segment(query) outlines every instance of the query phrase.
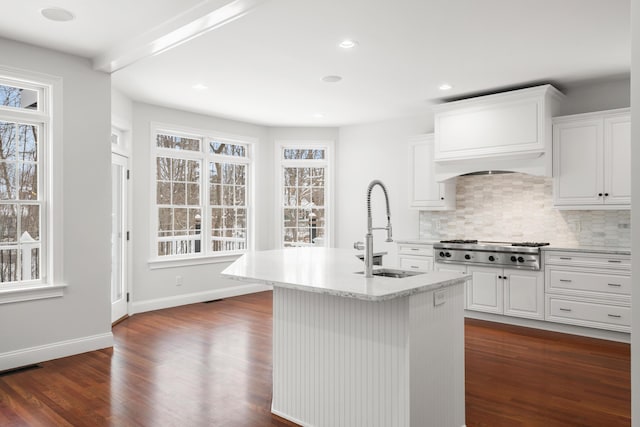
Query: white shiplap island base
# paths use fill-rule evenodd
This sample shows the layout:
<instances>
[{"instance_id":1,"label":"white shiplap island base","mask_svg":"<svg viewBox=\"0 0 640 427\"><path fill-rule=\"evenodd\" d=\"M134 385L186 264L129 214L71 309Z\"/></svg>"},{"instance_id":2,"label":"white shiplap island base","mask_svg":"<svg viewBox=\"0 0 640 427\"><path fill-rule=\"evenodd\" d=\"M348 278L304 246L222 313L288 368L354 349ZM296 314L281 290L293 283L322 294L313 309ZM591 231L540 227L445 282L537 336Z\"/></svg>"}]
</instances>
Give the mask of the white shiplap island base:
<instances>
[{"instance_id":1,"label":"white shiplap island base","mask_svg":"<svg viewBox=\"0 0 640 427\"><path fill-rule=\"evenodd\" d=\"M464 326L463 283L468 276L457 273L432 272L401 279L380 277L366 278L360 273L364 266L354 251L322 248L294 248L245 254L223 272L225 277L273 285L273 390L272 413L304 426L368 426L459 427L465 424L464 381Z\"/></svg>"}]
</instances>

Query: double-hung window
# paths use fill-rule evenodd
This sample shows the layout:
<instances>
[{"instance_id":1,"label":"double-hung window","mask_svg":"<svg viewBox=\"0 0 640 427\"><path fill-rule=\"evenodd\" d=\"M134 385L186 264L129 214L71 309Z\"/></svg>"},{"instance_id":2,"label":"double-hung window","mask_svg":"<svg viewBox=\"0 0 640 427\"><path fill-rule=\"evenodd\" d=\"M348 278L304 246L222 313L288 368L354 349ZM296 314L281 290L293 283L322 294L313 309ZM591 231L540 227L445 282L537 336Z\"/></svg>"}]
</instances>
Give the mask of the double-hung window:
<instances>
[{"instance_id":1,"label":"double-hung window","mask_svg":"<svg viewBox=\"0 0 640 427\"><path fill-rule=\"evenodd\" d=\"M331 196L332 152L333 142L324 142L312 143L304 142L302 143L280 143L277 150L280 167L280 198L280 213L279 217L280 239L280 246L285 247L314 245L319 246L330 246L332 209Z\"/></svg>"},{"instance_id":2,"label":"double-hung window","mask_svg":"<svg viewBox=\"0 0 640 427\"><path fill-rule=\"evenodd\" d=\"M201 257L240 253L251 247L250 213L251 140L242 138L211 135L205 132L175 130L169 127L158 127L154 130L155 166L154 185L155 189L156 221L154 228L155 241L152 250L155 259L162 259Z\"/></svg>"},{"instance_id":3,"label":"double-hung window","mask_svg":"<svg viewBox=\"0 0 640 427\"><path fill-rule=\"evenodd\" d=\"M33 289L54 288L54 270L52 261L53 236L51 222L54 215L51 205L59 206L60 199L53 200L52 189L54 176L58 179L58 174L51 171L51 160L53 156L52 142L53 134L52 130L53 92L58 93L57 79L36 75L34 80L23 80L20 75L8 70L0 70L0 290L8 293L30 291L29 296L2 298L0 302L56 296L61 295L61 291L39 293ZM59 268L55 273L59 280ZM48 81L40 82L37 77Z\"/></svg>"}]
</instances>

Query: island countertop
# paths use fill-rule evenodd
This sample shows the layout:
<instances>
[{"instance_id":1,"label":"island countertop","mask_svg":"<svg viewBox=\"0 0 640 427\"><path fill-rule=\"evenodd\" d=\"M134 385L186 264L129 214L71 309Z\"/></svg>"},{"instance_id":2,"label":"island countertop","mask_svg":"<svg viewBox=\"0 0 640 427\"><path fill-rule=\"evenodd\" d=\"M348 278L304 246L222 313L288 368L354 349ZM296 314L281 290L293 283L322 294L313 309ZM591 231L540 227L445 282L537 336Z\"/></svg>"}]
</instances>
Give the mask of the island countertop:
<instances>
[{"instance_id":1,"label":"island countertop","mask_svg":"<svg viewBox=\"0 0 640 427\"><path fill-rule=\"evenodd\" d=\"M372 301L381 301L433 290L461 283L471 276L455 272L429 272L404 278L375 277L364 278L364 263L356 257L357 252L353 250L312 247L300 247L277 250L261 251L246 253L222 272L224 277L245 281L257 282L279 287Z\"/></svg>"}]
</instances>

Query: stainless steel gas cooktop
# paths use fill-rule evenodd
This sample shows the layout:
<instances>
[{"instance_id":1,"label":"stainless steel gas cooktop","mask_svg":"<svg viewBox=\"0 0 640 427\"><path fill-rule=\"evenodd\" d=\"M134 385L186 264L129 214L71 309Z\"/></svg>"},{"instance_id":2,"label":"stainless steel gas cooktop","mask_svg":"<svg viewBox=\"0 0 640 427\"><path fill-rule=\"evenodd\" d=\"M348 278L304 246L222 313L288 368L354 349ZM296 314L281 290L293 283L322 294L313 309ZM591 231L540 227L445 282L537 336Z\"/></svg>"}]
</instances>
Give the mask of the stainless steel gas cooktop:
<instances>
[{"instance_id":1,"label":"stainless steel gas cooktop","mask_svg":"<svg viewBox=\"0 0 640 427\"><path fill-rule=\"evenodd\" d=\"M550 244L537 242L502 242L455 239L457 240L445 240L434 244L434 253L436 262L475 265L481 265L533 270L541 270L541 252L540 248Z\"/></svg>"}]
</instances>

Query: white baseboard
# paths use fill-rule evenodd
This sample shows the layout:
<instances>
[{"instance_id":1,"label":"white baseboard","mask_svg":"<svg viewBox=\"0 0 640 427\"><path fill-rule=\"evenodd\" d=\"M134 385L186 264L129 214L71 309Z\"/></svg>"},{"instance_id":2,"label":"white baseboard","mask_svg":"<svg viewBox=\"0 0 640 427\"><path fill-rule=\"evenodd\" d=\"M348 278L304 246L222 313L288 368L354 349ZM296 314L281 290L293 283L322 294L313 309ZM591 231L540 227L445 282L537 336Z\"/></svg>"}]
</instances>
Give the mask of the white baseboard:
<instances>
[{"instance_id":1,"label":"white baseboard","mask_svg":"<svg viewBox=\"0 0 640 427\"><path fill-rule=\"evenodd\" d=\"M591 328L538 320L514 317L468 310L465 310L465 317L474 319L491 321L501 323L538 329L575 335L620 342L630 343L630 334L628 333Z\"/></svg>"},{"instance_id":2,"label":"white baseboard","mask_svg":"<svg viewBox=\"0 0 640 427\"><path fill-rule=\"evenodd\" d=\"M131 314L139 313L190 304L237 296L247 294L271 290L271 286L260 284L246 284L218 289L169 297L133 302L132 307Z\"/></svg>"},{"instance_id":3,"label":"white baseboard","mask_svg":"<svg viewBox=\"0 0 640 427\"><path fill-rule=\"evenodd\" d=\"M0 371L7 370L69 356L110 347L113 347L113 334L110 332L103 334L90 336L43 345L4 353L0 354Z\"/></svg>"}]
</instances>

